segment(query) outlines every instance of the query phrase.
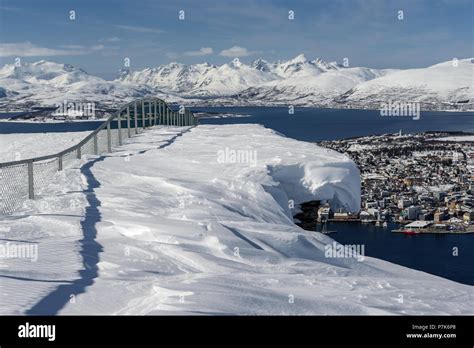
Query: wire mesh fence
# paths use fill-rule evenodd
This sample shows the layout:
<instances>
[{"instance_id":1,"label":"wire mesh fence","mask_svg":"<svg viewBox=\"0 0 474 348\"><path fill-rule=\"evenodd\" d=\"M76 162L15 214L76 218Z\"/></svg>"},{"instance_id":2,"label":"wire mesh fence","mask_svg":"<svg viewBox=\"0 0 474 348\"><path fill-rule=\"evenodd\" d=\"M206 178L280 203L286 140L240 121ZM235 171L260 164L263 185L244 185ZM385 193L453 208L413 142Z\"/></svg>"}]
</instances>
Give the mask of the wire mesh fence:
<instances>
[{"instance_id":1,"label":"wire mesh fence","mask_svg":"<svg viewBox=\"0 0 474 348\"><path fill-rule=\"evenodd\" d=\"M57 172L78 164L81 158L108 153L118 146L122 145L127 138L142 132L146 128L157 125L176 126L194 126L198 124L198 119L192 112L181 107L178 112L171 109L165 101L155 98L148 98L134 101L122 107L93 132L76 145L56 154L19 161L0 163L0 215L10 215L20 208L26 200L33 199L44 192L45 188L52 183Z\"/></svg>"},{"instance_id":2,"label":"wire mesh fence","mask_svg":"<svg viewBox=\"0 0 474 348\"><path fill-rule=\"evenodd\" d=\"M53 178L59 168L59 162L58 158L54 158L49 160L38 162L33 162L33 185L36 190L36 194L41 194L43 189L51 182L51 178Z\"/></svg>"},{"instance_id":3,"label":"wire mesh fence","mask_svg":"<svg viewBox=\"0 0 474 348\"><path fill-rule=\"evenodd\" d=\"M0 211L5 214L10 214L20 207L25 200L29 198L28 183L28 174L27 163L14 165L0 168L0 192L1 194Z\"/></svg>"}]
</instances>

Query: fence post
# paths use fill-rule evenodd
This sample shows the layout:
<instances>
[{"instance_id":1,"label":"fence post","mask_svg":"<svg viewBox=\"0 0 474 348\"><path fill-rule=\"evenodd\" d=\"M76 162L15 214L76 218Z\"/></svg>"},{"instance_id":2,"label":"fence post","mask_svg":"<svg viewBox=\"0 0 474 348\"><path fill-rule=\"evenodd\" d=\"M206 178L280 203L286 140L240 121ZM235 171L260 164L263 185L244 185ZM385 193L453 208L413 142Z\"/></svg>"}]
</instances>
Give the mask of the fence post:
<instances>
[{"instance_id":1,"label":"fence post","mask_svg":"<svg viewBox=\"0 0 474 348\"><path fill-rule=\"evenodd\" d=\"M29 199L34 199L34 178L33 161L29 161L27 166L28 172L28 185Z\"/></svg>"},{"instance_id":2,"label":"fence post","mask_svg":"<svg viewBox=\"0 0 474 348\"><path fill-rule=\"evenodd\" d=\"M164 123L164 110L163 103L160 99L159 104L159 108L160 112L159 119L160 122L159 123L163 125Z\"/></svg>"},{"instance_id":3,"label":"fence post","mask_svg":"<svg viewBox=\"0 0 474 348\"><path fill-rule=\"evenodd\" d=\"M152 105L150 101L148 101L148 112L146 113L146 117L148 120L148 127L151 127L152 115L152 111L151 109Z\"/></svg>"},{"instance_id":4,"label":"fence post","mask_svg":"<svg viewBox=\"0 0 474 348\"><path fill-rule=\"evenodd\" d=\"M162 124L165 125L166 125L166 111L165 104L162 100Z\"/></svg>"},{"instance_id":5,"label":"fence post","mask_svg":"<svg viewBox=\"0 0 474 348\"><path fill-rule=\"evenodd\" d=\"M134 122L135 130L135 134L138 134L138 114L137 103L135 100L134 105Z\"/></svg>"},{"instance_id":6,"label":"fence post","mask_svg":"<svg viewBox=\"0 0 474 348\"><path fill-rule=\"evenodd\" d=\"M157 124L160 125L161 123L161 102L159 99L157 102Z\"/></svg>"},{"instance_id":7,"label":"fence post","mask_svg":"<svg viewBox=\"0 0 474 348\"><path fill-rule=\"evenodd\" d=\"M76 155L77 159L81 159L81 147L78 147L76 151Z\"/></svg>"},{"instance_id":8,"label":"fence post","mask_svg":"<svg viewBox=\"0 0 474 348\"><path fill-rule=\"evenodd\" d=\"M142 127L144 130L146 126L145 125L145 103L143 99L142 102Z\"/></svg>"},{"instance_id":9,"label":"fence post","mask_svg":"<svg viewBox=\"0 0 474 348\"><path fill-rule=\"evenodd\" d=\"M121 110L118 114L117 118L118 124L118 141L119 145L122 145L122 141L121 128Z\"/></svg>"},{"instance_id":10,"label":"fence post","mask_svg":"<svg viewBox=\"0 0 474 348\"><path fill-rule=\"evenodd\" d=\"M129 139L131 137L130 120L130 108L131 107L127 106L127 134Z\"/></svg>"},{"instance_id":11,"label":"fence post","mask_svg":"<svg viewBox=\"0 0 474 348\"><path fill-rule=\"evenodd\" d=\"M98 143L97 134L98 133L94 134L93 138L94 154L97 155L98 155Z\"/></svg>"},{"instance_id":12,"label":"fence post","mask_svg":"<svg viewBox=\"0 0 474 348\"><path fill-rule=\"evenodd\" d=\"M58 171L62 171L63 169L63 155L59 155L58 158Z\"/></svg>"},{"instance_id":13,"label":"fence post","mask_svg":"<svg viewBox=\"0 0 474 348\"><path fill-rule=\"evenodd\" d=\"M165 105L163 101L159 102L161 103L161 122L163 125L167 125L166 124L165 117L166 119L165 110Z\"/></svg>"},{"instance_id":14,"label":"fence post","mask_svg":"<svg viewBox=\"0 0 474 348\"><path fill-rule=\"evenodd\" d=\"M154 114L153 112L154 118L153 125L156 126L157 122L156 123L157 119L157 102L155 98L154 103Z\"/></svg>"},{"instance_id":15,"label":"fence post","mask_svg":"<svg viewBox=\"0 0 474 348\"><path fill-rule=\"evenodd\" d=\"M107 152L112 152L111 139L111 131L110 122L108 122L107 125Z\"/></svg>"},{"instance_id":16,"label":"fence post","mask_svg":"<svg viewBox=\"0 0 474 348\"><path fill-rule=\"evenodd\" d=\"M153 124L154 116L154 109L153 109L154 107L152 101L149 101L148 106L149 104L149 127L151 127L155 124Z\"/></svg>"}]
</instances>

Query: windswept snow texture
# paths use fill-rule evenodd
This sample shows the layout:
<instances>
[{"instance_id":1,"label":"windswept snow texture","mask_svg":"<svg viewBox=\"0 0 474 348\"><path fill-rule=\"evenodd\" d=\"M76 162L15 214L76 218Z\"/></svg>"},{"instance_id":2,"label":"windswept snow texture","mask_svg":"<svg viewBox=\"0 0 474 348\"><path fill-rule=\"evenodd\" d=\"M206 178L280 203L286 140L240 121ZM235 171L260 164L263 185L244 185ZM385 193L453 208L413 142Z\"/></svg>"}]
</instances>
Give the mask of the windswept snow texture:
<instances>
[{"instance_id":1,"label":"windswept snow texture","mask_svg":"<svg viewBox=\"0 0 474 348\"><path fill-rule=\"evenodd\" d=\"M83 132L52 133L2 134L0 136L0 162L5 162L22 160L47 155L51 155L67 149L77 144L92 132L89 131Z\"/></svg>"},{"instance_id":2,"label":"windswept snow texture","mask_svg":"<svg viewBox=\"0 0 474 348\"><path fill-rule=\"evenodd\" d=\"M287 138L258 125L207 126L191 128L158 127L134 137L115 152L59 174L49 192L27 205L13 217L2 219L0 234L2 240L36 241L39 247L38 263L23 260L5 259L0 270L0 310L2 314L22 313L39 314L308 314L474 314L474 288L376 259L330 258L325 256L325 246L334 241L327 236L302 230L293 223L289 200L297 203L311 199L329 200L335 205L357 210L360 202L359 172L353 162L339 153ZM232 157L219 157L225 150L257 150L257 160L251 163L232 163Z\"/></svg>"}]
</instances>

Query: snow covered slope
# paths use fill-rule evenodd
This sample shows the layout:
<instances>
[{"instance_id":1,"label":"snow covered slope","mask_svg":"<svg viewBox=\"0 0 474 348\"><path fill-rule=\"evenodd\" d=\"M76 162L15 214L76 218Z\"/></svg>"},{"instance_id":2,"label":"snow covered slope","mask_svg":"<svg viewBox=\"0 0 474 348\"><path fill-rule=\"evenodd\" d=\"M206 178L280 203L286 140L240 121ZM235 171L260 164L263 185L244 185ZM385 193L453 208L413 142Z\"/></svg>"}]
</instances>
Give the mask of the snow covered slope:
<instances>
[{"instance_id":1,"label":"snow covered slope","mask_svg":"<svg viewBox=\"0 0 474 348\"><path fill-rule=\"evenodd\" d=\"M195 128L156 128L133 138L115 152L77 169L67 170L59 175L54 185L37 200L26 206L13 217L1 220L0 239L38 242L38 261L6 259L0 269L1 286L0 313L121 314L474 314L474 288L371 258L333 258L325 252L334 240L324 235L305 231L293 224L288 200L329 199L334 204L356 209L359 205L359 174L354 163L341 154L281 136L258 125L227 125L223 126L199 126ZM242 157L253 161L236 161L231 150L256 151L256 157Z\"/></svg>"},{"instance_id":2,"label":"snow covered slope","mask_svg":"<svg viewBox=\"0 0 474 348\"><path fill-rule=\"evenodd\" d=\"M240 100L256 104L291 103L294 105L309 105L332 106L333 99L346 92L358 84L393 72L394 70L387 69L381 70L357 67L358 68L342 68L332 69L324 73L315 69L308 69L295 72L291 76L285 79L273 81L243 91L237 96Z\"/></svg>"},{"instance_id":3,"label":"snow covered slope","mask_svg":"<svg viewBox=\"0 0 474 348\"><path fill-rule=\"evenodd\" d=\"M43 60L33 63L23 63L20 67L9 63L0 70L0 86L10 92L9 104L20 105L26 103L33 103L37 105L48 105L61 104L65 101L72 102L121 103L125 101L156 93L152 88L145 86L140 86L129 83L117 83L93 76L80 69L67 64L60 64Z\"/></svg>"},{"instance_id":4,"label":"snow covered slope","mask_svg":"<svg viewBox=\"0 0 474 348\"><path fill-rule=\"evenodd\" d=\"M236 57L234 60L219 67L208 63L191 65L185 65L176 63L172 63L150 69L130 73L121 76L120 80L147 85L185 96L192 96L205 97L209 96L216 97L236 94L240 91L251 86L254 86L276 78L273 74L269 74L242 63Z\"/></svg>"},{"instance_id":5,"label":"snow covered slope","mask_svg":"<svg viewBox=\"0 0 474 348\"><path fill-rule=\"evenodd\" d=\"M412 69L400 71L359 84L338 99L342 103L348 103L359 106L379 108L381 103L386 103L390 100L400 102L419 102L426 105L433 105L441 107L443 103L456 103L462 101L469 101L472 105L474 102L474 58L472 59L463 59L458 61L457 65L454 65L452 61L442 63L423 69Z\"/></svg>"}]
</instances>

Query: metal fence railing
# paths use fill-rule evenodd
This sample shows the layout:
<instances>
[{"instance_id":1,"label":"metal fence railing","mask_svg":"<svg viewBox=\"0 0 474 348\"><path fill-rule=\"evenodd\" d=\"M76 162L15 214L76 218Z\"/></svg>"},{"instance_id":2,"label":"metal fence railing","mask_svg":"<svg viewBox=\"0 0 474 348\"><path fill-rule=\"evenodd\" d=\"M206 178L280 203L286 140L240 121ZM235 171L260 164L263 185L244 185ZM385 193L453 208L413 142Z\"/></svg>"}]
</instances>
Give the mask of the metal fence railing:
<instances>
[{"instance_id":1,"label":"metal fence railing","mask_svg":"<svg viewBox=\"0 0 474 348\"><path fill-rule=\"evenodd\" d=\"M164 100L153 98L146 98L134 101L122 107L112 115L94 131L76 145L56 154L12 162L0 163L0 214L7 215L20 208L26 200L33 199L45 189L54 179L54 175L59 171L71 166L86 155L99 155L110 152L115 147L123 144L123 140L139 133L149 127L157 125L180 126L193 126L198 124L198 118L189 110L182 108L178 111L173 111Z\"/></svg>"}]
</instances>

